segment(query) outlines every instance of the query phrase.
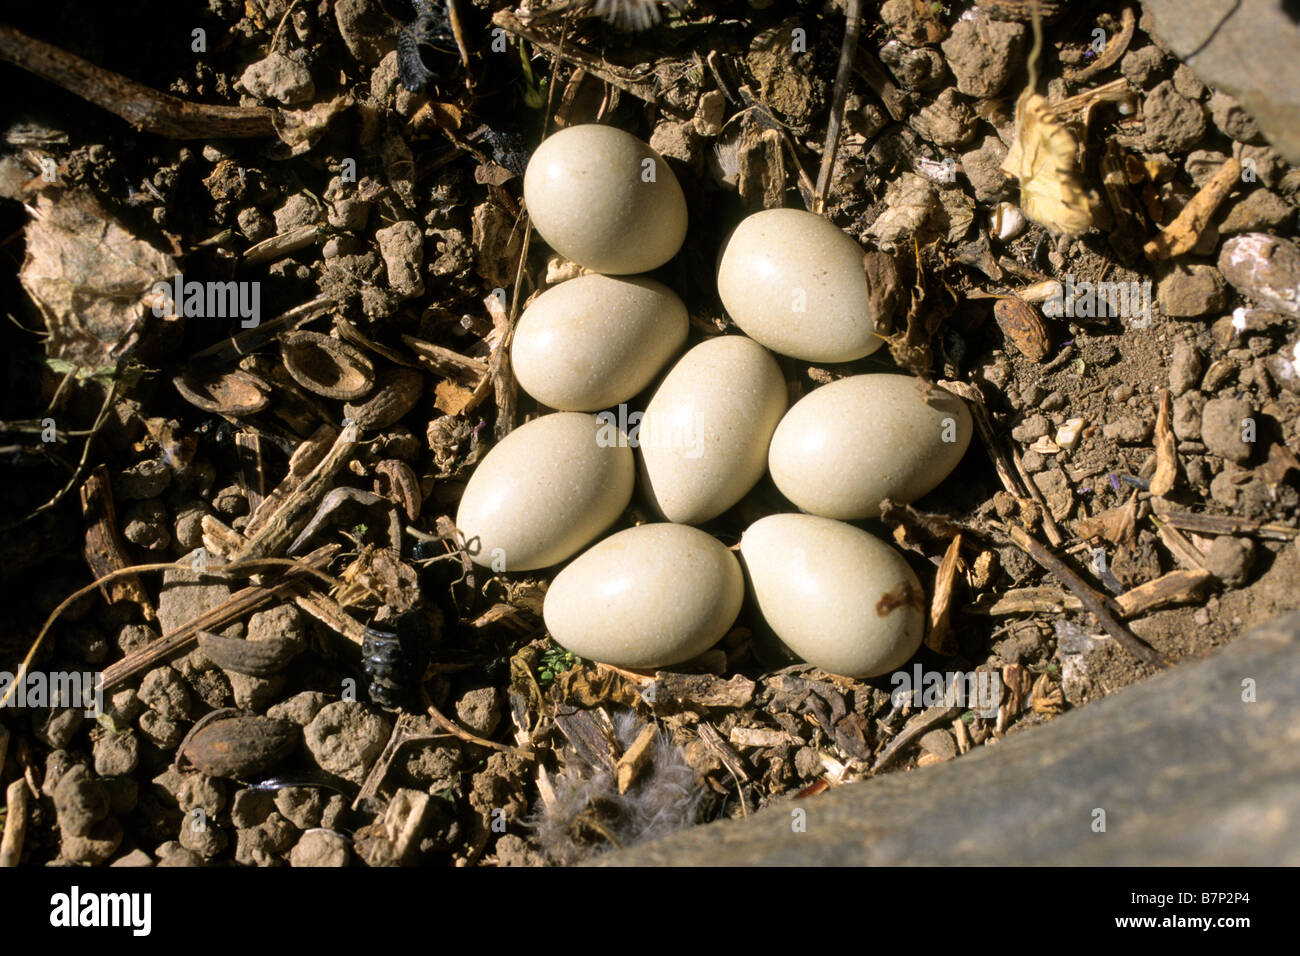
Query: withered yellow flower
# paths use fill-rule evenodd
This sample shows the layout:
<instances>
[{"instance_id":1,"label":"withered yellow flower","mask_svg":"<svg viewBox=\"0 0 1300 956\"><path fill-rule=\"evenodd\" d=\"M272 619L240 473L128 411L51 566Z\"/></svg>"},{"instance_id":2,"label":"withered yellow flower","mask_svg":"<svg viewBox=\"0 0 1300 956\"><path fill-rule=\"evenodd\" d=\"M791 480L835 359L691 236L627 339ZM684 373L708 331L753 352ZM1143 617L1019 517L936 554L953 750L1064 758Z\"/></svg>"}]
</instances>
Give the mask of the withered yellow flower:
<instances>
[{"instance_id":1,"label":"withered yellow flower","mask_svg":"<svg viewBox=\"0 0 1300 956\"><path fill-rule=\"evenodd\" d=\"M1018 180L1020 187L1020 206L1025 215L1055 234L1073 236L1083 233L1095 224L1098 196L1084 185L1078 158L1078 144L1074 134L1051 114L1046 98L1034 92L1031 84L1018 99L1015 114L1015 137L1001 168Z\"/></svg>"}]
</instances>

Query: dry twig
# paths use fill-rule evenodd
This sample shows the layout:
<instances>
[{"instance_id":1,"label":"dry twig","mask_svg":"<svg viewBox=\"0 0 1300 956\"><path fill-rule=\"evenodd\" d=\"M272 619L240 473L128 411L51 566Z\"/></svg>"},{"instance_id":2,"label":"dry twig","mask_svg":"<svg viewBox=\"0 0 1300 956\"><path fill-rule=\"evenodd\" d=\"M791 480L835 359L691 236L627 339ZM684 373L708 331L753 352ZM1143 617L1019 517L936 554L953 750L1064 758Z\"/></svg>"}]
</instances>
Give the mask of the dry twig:
<instances>
[{"instance_id":1,"label":"dry twig","mask_svg":"<svg viewBox=\"0 0 1300 956\"><path fill-rule=\"evenodd\" d=\"M1156 666L1167 666L1164 656L1144 642L1116 619L1116 615L1120 610L1112 599L1096 591L1075 572L1023 529L1013 524L1007 527L1007 535L1011 542L1022 549L1041 566L1050 572L1080 600L1086 609L1094 615L1105 630L1127 650L1141 661Z\"/></svg>"},{"instance_id":2,"label":"dry twig","mask_svg":"<svg viewBox=\"0 0 1300 956\"><path fill-rule=\"evenodd\" d=\"M26 780L20 777L10 783L6 790L6 815L3 836L0 840L0 869L19 866L27 825L27 812L28 786Z\"/></svg>"},{"instance_id":3,"label":"dry twig","mask_svg":"<svg viewBox=\"0 0 1300 956\"><path fill-rule=\"evenodd\" d=\"M1154 261L1170 259L1189 251L1195 247L1219 205L1239 182L1242 168L1239 160L1230 157L1215 174L1187 204L1173 221L1163 228L1161 233L1147 243L1143 248L1147 258Z\"/></svg>"},{"instance_id":4,"label":"dry twig","mask_svg":"<svg viewBox=\"0 0 1300 956\"><path fill-rule=\"evenodd\" d=\"M7 26L0 26L0 57L124 119L139 130L174 139L199 139L246 138L275 135L274 110L261 107L238 107L195 104L155 90Z\"/></svg>"},{"instance_id":5,"label":"dry twig","mask_svg":"<svg viewBox=\"0 0 1300 956\"><path fill-rule=\"evenodd\" d=\"M861 0L847 0L845 33L836 74L830 115L825 143L816 186L813 211L819 214L823 212L834 164L838 141L843 120L848 83L856 54L861 20L860 16Z\"/></svg>"}]
</instances>

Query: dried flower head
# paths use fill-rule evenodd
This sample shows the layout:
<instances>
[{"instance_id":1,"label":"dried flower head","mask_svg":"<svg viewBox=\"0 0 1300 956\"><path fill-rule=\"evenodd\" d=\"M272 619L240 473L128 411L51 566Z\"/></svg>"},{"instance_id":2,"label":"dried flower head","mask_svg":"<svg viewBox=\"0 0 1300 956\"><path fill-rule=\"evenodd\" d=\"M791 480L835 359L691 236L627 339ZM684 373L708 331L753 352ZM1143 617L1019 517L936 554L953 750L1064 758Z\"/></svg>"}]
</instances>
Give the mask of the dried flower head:
<instances>
[{"instance_id":1,"label":"dried flower head","mask_svg":"<svg viewBox=\"0 0 1300 956\"><path fill-rule=\"evenodd\" d=\"M1017 178L1020 186L1020 206L1028 218L1046 227L1055 234L1076 235L1092 227L1096 222L1097 202L1096 195L1084 185L1078 158L1078 144L1074 135L1052 115L1046 99L1029 89L1021 95L1016 108L1016 135L1001 169Z\"/></svg>"}]
</instances>

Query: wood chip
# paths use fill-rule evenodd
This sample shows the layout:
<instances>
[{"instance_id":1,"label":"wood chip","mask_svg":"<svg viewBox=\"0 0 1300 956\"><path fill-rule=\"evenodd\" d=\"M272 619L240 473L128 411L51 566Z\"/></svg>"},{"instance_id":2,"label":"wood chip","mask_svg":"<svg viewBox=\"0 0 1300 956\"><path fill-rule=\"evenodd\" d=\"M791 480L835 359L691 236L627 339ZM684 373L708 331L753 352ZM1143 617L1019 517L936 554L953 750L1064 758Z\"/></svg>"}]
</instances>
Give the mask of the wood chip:
<instances>
[{"instance_id":1,"label":"wood chip","mask_svg":"<svg viewBox=\"0 0 1300 956\"><path fill-rule=\"evenodd\" d=\"M1177 478L1179 467L1175 437L1171 425L1172 414L1170 394L1168 388L1161 388L1159 395L1159 404L1154 438L1156 457L1156 470L1151 479L1149 489L1153 496L1164 497L1173 487Z\"/></svg>"},{"instance_id":2,"label":"wood chip","mask_svg":"<svg viewBox=\"0 0 1300 956\"><path fill-rule=\"evenodd\" d=\"M296 490L303 480L322 460L338 437L338 430L330 425L322 425L306 441L299 445L290 458L288 470L281 482L251 513L249 521L244 530L244 536L254 536L268 524L272 516Z\"/></svg>"},{"instance_id":3,"label":"wood chip","mask_svg":"<svg viewBox=\"0 0 1300 956\"><path fill-rule=\"evenodd\" d=\"M315 243L325 232L320 226L308 224L292 228L287 232L270 237L249 247L243 254L243 265L255 265L280 259Z\"/></svg>"},{"instance_id":4,"label":"wood chip","mask_svg":"<svg viewBox=\"0 0 1300 956\"><path fill-rule=\"evenodd\" d=\"M743 760L721 736L713 725L705 721L701 721L697 726L697 733L700 739L736 780L738 784L749 781L750 777Z\"/></svg>"},{"instance_id":5,"label":"wood chip","mask_svg":"<svg viewBox=\"0 0 1300 956\"><path fill-rule=\"evenodd\" d=\"M959 533L950 542L937 572L930 608L930 628L924 640L925 647L940 654L951 654L955 649L955 643L948 640L950 633L950 616L953 591L957 577L962 537Z\"/></svg>"},{"instance_id":6,"label":"wood chip","mask_svg":"<svg viewBox=\"0 0 1300 956\"><path fill-rule=\"evenodd\" d=\"M659 704L670 702L692 705L701 708L726 708L733 709L748 706L752 700L756 687L755 681L738 674L725 681L716 676L708 674L697 675L660 671L655 674L656 691L655 702Z\"/></svg>"},{"instance_id":7,"label":"wood chip","mask_svg":"<svg viewBox=\"0 0 1300 956\"><path fill-rule=\"evenodd\" d=\"M999 596L990 604L968 606L965 610L970 613L992 616L1002 616L1016 614L1043 613L1059 613L1082 610L1084 605L1078 598L1056 587L1034 587L1013 590Z\"/></svg>"},{"instance_id":8,"label":"wood chip","mask_svg":"<svg viewBox=\"0 0 1300 956\"><path fill-rule=\"evenodd\" d=\"M800 742L786 731L767 728L737 726L732 729L729 735L729 742L737 747L748 748L770 748L794 745Z\"/></svg>"},{"instance_id":9,"label":"wood chip","mask_svg":"<svg viewBox=\"0 0 1300 956\"><path fill-rule=\"evenodd\" d=\"M478 384L488 372L488 362L483 359L466 356L453 350L405 334L401 336L403 342L413 350L421 364L438 374L451 376L464 383L474 385Z\"/></svg>"},{"instance_id":10,"label":"wood chip","mask_svg":"<svg viewBox=\"0 0 1300 956\"><path fill-rule=\"evenodd\" d=\"M81 503L87 525L83 552L87 563L96 578L131 566L117 523L107 467L100 464L93 470L81 489ZM156 613L147 593L137 576L120 578L100 587L101 592L108 603L129 601L139 606L146 619L150 621L156 620Z\"/></svg>"},{"instance_id":11,"label":"wood chip","mask_svg":"<svg viewBox=\"0 0 1300 956\"><path fill-rule=\"evenodd\" d=\"M1207 570L1181 570L1172 571L1121 594L1114 599L1125 617L1133 617L1162 606L1200 601L1206 588L1214 576Z\"/></svg>"},{"instance_id":12,"label":"wood chip","mask_svg":"<svg viewBox=\"0 0 1300 956\"><path fill-rule=\"evenodd\" d=\"M615 768L618 792L624 795L649 761L652 752L657 730L653 724L647 724L617 762Z\"/></svg>"},{"instance_id":13,"label":"wood chip","mask_svg":"<svg viewBox=\"0 0 1300 956\"><path fill-rule=\"evenodd\" d=\"M1163 261L1186 253L1196 246L1219 205L1239 183L1242 169L1240 162L1231 156L1187 204L1173 221L1168 224L1157 236L1144 245L1143 250L1147 258L1153 261Z\"/></svg>"},{"instance_id":14,"label":"wood chip","mask_svg":"<svg viewBox=\"0 0 1300 956\"><path fill-rule=\"evenodd\" d=\"M1177 529L1154 514L1151 519L1156 522L1158 534L1162 541L1178 562L1186 569L1196 571L1205 570L1204 554L1197 548Z\"/></svg>"},{"instance_id":15,"label":"wood chip","mask_svg":"<svg viewBox=\"0 0 1300 956\"><path fill-rule=\"evenodd\" d=\"M20 861L27 825L28 786L26 780L21 777L10 783L6 789L6 815L3 836L0 840L0 868L18 867Z\"/></svg>"},{"instance_id":16,"label":"wood chip","mask_svg":"<svg viewBox=\"0 0 1300 956\"><path fill-rule=\"evenodd\" d=\"M1137 512L1136 491L1123 505L1114 507L1093 517L1074 520L1072 525L1075 532L1081 539L1103 538L1115 545L1131 540L1135 532Z\"/></svg>"}]
</instances>

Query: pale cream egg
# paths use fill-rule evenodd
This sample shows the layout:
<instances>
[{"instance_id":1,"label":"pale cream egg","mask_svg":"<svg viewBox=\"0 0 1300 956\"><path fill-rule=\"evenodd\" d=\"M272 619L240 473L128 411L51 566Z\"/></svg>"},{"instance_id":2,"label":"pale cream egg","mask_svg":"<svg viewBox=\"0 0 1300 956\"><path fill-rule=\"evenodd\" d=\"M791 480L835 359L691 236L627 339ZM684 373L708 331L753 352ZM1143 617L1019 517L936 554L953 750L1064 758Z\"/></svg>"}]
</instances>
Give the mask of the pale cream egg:
<instances>
[{"instance_id":1,"label":"pale cream egg","mask_svg":"<svg viewBox=\"0 0 1300 956\"><path fill-rule=\"evenodd\" d=\"M677 664L703 653L719 640L735 621L743 602L744 582L738 561L722 543L704 532L685 525L661 523L638 526L616 533L583 552L557 575L546 593L543 612L548 631L559 644L578 656L623 667L650 668Z\"/></svg>"},{"instance_id":2,"label":"pale cream egg","mask_svg":"<svg viewBox=\"0 0 1300 956\"><path fill-rule=\"evenodd\" d=\"M556 252L594 271L609 274L645 273L664 264L676 254L685 239L688 215L684 196L674 173L663 158L646 143L617 128L593 123L564 128L545 139L534 152L525 171L523 190L528 213L539 234Z\"/></svg>"},{"instance_id":3,"label":"pale cream egg","mask_svg":"<svg viewBox=\"0 0 1300 956\"><path fill-rule=\"evenodd\" d=\"M635 483L635 466L632 452L621 432L604 427L593 414L559 412L542 416L512 431L482 459L466 485L455 521L465 538L472 561L497 571L521 571L549 567L571 557L605 531L629 505Z\"/></svg>"},{"instance_id":4,"label":"pale cream egg","mask_svg":"<svg viewBox=\"0 0 1300 956\"><path fill-rule=\"evenodd\" d=\"M670 288L649 278L587 275L567 280L538 296L520 316L511 348L512 366L521 388L542 404L559 410L596 411L623 403L646 387L680 349L686 338L689 324L686 307Z\"/></svg>"},{"instance_id":5,"label":"pale cream egg","mask_svg":"<svg viewBox=\"0 0 1300 956\"><path fill-rule=\"evenodd\" d=\"M972 418L964 402L949 392L907 375L882 373L851 376L817 388L795 404L778 424L768 452L769 469L776 487L800 509L817 515L848 520L880 516L880 502L888 497L898 503L913 502L938 486L959 463L972 438Z\"/></svg>"},{"instance_id":6,"label":"pale cream egg","mask_svg":"<svg viewBox=\"0 0 1300 956\"><path fill-rule=\"evenodd\" d=\"M718 293L728 313L743 332L774 352L810 362L846 362L869 355L884 343L877 335L863 262L863 249L849 236L819 215L795 209L770 209L751 214L736 227L724 245L717 273Z\"/></svg>"},{"instance_id":7,"label":"pale cream egg","mask_svg":"<svg viewBox=\"0 0 1300 956\"><path fill-rule=\"evenodd\" d=\"M923 638L926 615L924 593L911 567L892 546L849 524L813 515L779 514L759 519L744 532L739 549L756 607L775 635L796 655L829 672L855 678L879 677L900 667L917 652Z\"/></svg>"},{"instance_id":8,"label":"pale cream egg","mask_svg":"<svg viewBox=\"0 0 1300 956\"><path fill-rule=\"evenodd\" d=\"M667 520L688 524L702 523L720 514L739 501L766 472L768 443L787 406L787 391L781 369L772 355L750 338L726 334L703 342L688 351L670 370L649 400L635 438L640 455L643 481L652 503Z\"/></svg>"}]
</instances>

